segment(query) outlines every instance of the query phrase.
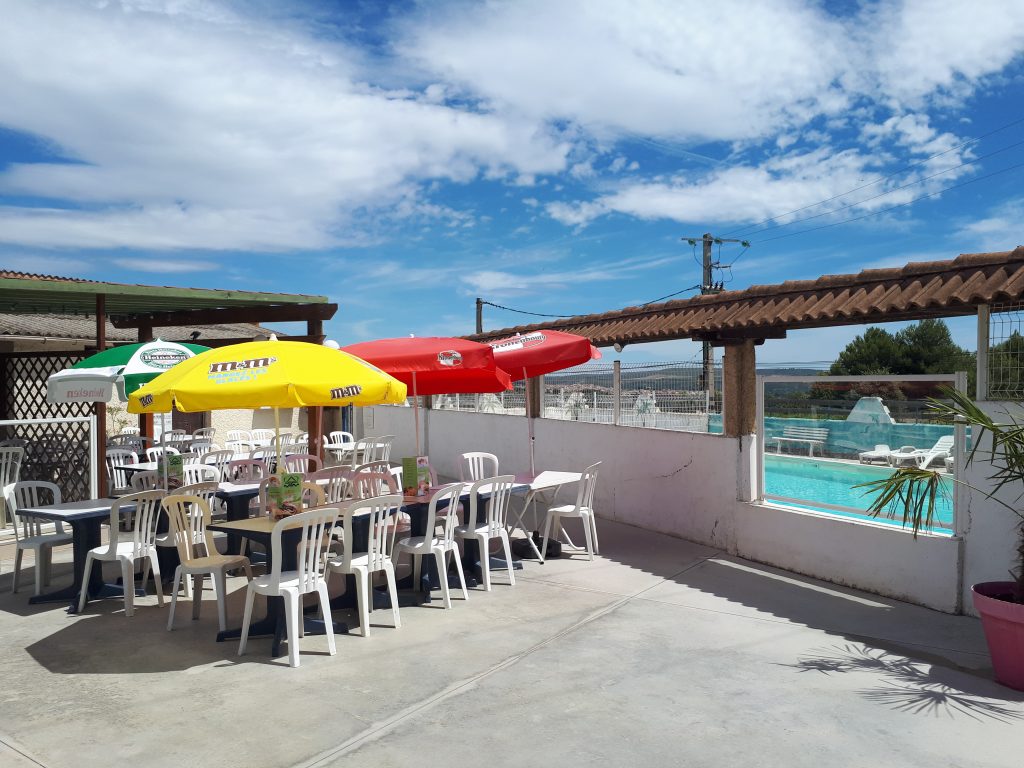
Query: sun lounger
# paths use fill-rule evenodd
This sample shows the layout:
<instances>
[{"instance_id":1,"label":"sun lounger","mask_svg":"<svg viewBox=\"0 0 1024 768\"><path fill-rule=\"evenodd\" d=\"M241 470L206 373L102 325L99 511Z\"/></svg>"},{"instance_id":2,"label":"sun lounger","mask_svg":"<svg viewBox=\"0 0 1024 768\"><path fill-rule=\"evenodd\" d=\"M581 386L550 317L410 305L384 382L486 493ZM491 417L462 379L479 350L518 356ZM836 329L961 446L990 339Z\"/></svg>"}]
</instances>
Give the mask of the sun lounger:
<instances>
[{"instance_id":1,"label":"sun lounger","mask_svg":"<svg viewBox=\"0 0 1024 768\"><path fill-rule=\"evenodd\" d=\"M894 467L905 466L916 466L917 458L925 452L911 445L905 445L890 453L887 460L890 465Z\"/></svg>"},{"instance_id":2,"label":"sun lounger","mask_svg":"<svg viewBox=\"0 0 1024 768\"><path fill-rule=\"evenodd\" d=\"M889 455L893 452L887 444L876 444L873 450L858 453L860 463L869 464L876 461L883 463L888 463Z\"/></svg>"},{"instance_id":3,"label":"sun lounger","mask_svg":"<svg viewBox=\"0 0 1024 768\"><path fill-rule=\"evenodd\" d=\"M950 435L939 438L930 450L917 449L912 446L903 446L897 451L890 453L888 460L891 466L915 466L921 469L927 469L933 462L940 461L951 455L954 437Z\"/></svg>"}]
</instances>

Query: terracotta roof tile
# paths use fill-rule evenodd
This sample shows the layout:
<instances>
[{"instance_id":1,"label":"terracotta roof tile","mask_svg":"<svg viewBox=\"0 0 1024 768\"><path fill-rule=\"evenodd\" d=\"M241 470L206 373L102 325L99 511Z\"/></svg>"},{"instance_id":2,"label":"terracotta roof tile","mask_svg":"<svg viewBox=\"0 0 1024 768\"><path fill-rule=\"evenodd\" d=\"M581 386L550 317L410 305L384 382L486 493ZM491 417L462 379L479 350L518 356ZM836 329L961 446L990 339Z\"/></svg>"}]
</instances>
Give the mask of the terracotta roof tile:
<instances>
[{"instance_id":1,"label":"terracotta roof tile","mask_svg":"<svg viewBox=\"0 0 1024 768\"><path fill-rule=\"evenodd\" d=\"M911 263L903 267L865 270L857 274L828 275L812 280L789 281L656 304L491 331L469 338L488 339L549 327L588 336L595 345L608 346L618 342L640 342L712 335L723 341L739 337L762 338L785 330L973 314L979 305L1024 300L1024 246L1008 252L965 254L948 261Z\"/></svg>"}]
</instances>

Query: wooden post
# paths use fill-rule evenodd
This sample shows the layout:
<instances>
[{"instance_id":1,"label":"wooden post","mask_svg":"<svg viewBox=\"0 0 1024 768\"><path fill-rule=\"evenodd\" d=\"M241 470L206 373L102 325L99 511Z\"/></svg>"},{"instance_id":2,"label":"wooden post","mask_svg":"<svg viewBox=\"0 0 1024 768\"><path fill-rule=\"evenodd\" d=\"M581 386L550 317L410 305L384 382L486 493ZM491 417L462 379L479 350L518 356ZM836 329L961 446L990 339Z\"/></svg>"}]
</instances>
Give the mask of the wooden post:
<instances>
[{"instance_id":1,"label":"wooden post","mask_svg":"<svg viewBox=\"0 0 1024 768\"><path fill-rule=\"evenodd\" d=\"M139 414L138 418L139 422L140 437L152 439L154 437L153 418L153 414ZM137 338L140 343L153 340L152 326L140 325L137 332Z\"/></svg>"},{"instance_id":2,"label":"wooden post","mask_svg":"<svg viewBox=\"0 0 1024 768\"><path fill-rule=\"evenodd\" d=\"M725 414L723 431L726 436L737 437L756 433L756 373L754 340L748 339L725 347L724 364L724 402L723 407Z\"/></svg>"},{"instance_id":3,"label":"wooden post","mask_svg":"<svg viewBox=\"0 0 1024 768\"><path fill-rule=\"evenodd\" d=\"M309 437L309 450L311 454L315 455L323 460L323 428L324 424L322 407L308 407L306 411L307 417L307 430ZM324 339L322 319L307 319L307 335L312 343L322 344Z\"/></svg>"},{"instance_id":4,"label":"wooden post","mask_svg":"<svg viewBox=\"0 0 1024 768\"><path fill-rule=\"evenodd\" d=\"M97 445L97 450L96 454L99 465L97 469L98 485L98 494L100 498L106 497L108 493L108 482L105 459L106 449L106 404L97 402L95 406L96 420L97 425L95 437ZM106 327L105 294L96 294L96 345L98 353L104 351L106 347Z\"/></svg>"}]
</instances>

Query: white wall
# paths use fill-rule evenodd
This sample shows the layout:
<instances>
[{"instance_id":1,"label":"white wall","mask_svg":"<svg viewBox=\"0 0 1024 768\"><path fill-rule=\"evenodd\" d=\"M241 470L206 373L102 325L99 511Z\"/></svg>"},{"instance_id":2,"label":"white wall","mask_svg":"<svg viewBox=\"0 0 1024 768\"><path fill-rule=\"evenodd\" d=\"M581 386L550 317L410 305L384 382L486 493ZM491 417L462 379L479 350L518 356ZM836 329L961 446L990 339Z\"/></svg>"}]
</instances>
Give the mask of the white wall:
<instances>
[{"instance_id":1,"label":"white wall","mask_svg":"<svg viewBox=\"0 0 1024 768\"><path fill-rule=\"evenodd\" d=\"M915 541L908 533L885 526L746 503L751 496L753 471L751 438L736 439L723 436L540 419L536 421L536 468L579 470L596 461L603 462L594 506L601 516L721 548L730 553L822 579L951 612L958 610L960 593L960 541L946 537L920 536ZM522 417L451 411L422 411L426 451L439 474L458 477L458 455L467 450L486 450L498 455L502 471L521 472L529 469L526 419ZM393 458L414 455L412 408L379 407L364 410L366 435L396 435Z\"/></svg>"},{"instance_id":2,"label":"white wall","mask_svg":"<svg viewBox=\"0 0 1024 768\"><path fill-rule=\"evenodd\" d=\"M965 612L974 613L970 594L971 584L986 581L1004 581L1010 578L1008 572L1015 564L1015 550L1020 537L1021 518L994 499L986 498L983 491L990 491L994 485L989 479L994 469L985 451L991 448L991 437L986 435L973 462L966 465L964 479L968 486L965 495L968 500L965 527L963 598ZM979 403L985 412L997 422L1005 423L1013 419L1020 421L1024 418L1024 409L1018 403ZM1024 490L1019 486L1003 488L998 497L1019 510L1024 510L1024 499L1020 498Z\"/></svg>"},{"instance_id":3,"label":"white wall","mask_svg":"<svg viewBox=\"0 0 1024 768\"><path fill-rule=\"evenodd\" d=\"M229 430L250 430L263 428L273 430L275 426L274 410L270 408L252 410L224 410L212 411L210 415L210 426L216 429L216 441L223 444ZM302 408L281 408L278 414L281 431L295 434L306 431L306 410Z\"/></svg>"}]
</instances>

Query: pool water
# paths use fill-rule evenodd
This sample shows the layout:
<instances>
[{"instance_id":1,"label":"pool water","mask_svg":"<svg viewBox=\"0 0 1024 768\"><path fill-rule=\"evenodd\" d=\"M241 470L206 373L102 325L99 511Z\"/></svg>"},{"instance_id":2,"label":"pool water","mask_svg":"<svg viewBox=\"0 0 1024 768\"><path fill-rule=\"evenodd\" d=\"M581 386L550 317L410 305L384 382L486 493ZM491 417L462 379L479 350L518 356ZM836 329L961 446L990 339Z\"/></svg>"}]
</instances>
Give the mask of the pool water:
<instances>
[{"instance_id":1,"label":"pool water","mask_svg":"<svg viewBox=\"0 0 1024 768\"><path fill-rule=\"evenodd\" d=\"M765 495L786 497L800 500L800 503L784 502L788 505L848 517L873 520L898 526L902 525L902 519L890 520L883 516L875 518L866 513L874 495L864 495L865 489L852 488L857 484L885 478L893 472L889 467L872 466L771 454L765 453ZM953 519L953 484L951 478L943 478L942 485L945 492L936 502L936 513L939 530L952 528ZM815 506L815 502L847 507L849 511L839 511Z\"/></svg>"}]
</instances>

